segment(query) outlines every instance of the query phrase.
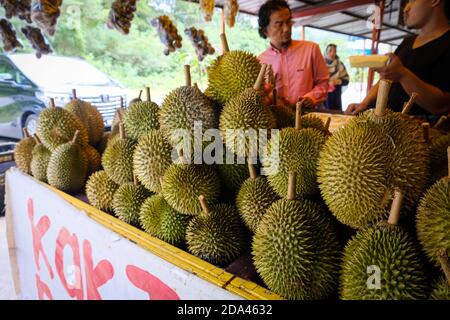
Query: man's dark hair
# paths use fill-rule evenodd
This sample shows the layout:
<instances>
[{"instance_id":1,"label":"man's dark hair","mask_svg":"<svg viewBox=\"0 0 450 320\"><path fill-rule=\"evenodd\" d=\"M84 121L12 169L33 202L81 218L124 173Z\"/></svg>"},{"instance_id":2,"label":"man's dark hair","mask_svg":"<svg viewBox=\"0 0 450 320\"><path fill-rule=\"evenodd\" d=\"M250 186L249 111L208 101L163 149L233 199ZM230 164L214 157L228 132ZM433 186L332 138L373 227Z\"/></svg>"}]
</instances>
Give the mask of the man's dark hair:
<instances>
[{"instance_id":1,"label":"man's dark hair","mask_svg":"<svg viewBox=\"0 0 450 320\"><path fill-rule=\"evenodd\" d=\"M269 0L263 4L260 8L258 14L259 33L262 38L266 39L267 37L265 34L267 26L270 24L270 17L273 12L278 11L281 9L286 8L290 10L288 11L291 11L289 6L287 2L283 0Z\"/></svg>"}]
</instances>

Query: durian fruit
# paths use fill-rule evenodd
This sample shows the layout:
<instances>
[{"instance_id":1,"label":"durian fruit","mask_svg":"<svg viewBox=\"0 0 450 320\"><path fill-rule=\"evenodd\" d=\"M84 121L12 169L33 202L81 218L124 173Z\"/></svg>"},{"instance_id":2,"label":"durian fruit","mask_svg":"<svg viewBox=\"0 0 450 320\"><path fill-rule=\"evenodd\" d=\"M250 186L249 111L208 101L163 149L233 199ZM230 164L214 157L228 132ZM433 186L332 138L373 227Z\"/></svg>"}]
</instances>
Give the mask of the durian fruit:
<instances>
[{"instance_id":1,"label":"durian fruit","mask_svg":"<svg viewBox=\"0 0 450 320\"><path fill-rule=\"evenodd\" d=\"M47 169L47 179L49 184L56 188L69 193L74 193L79 191L84 187L88 165L88 161L84 152L77 142L79 135L79 131L77 130L74 135L73 139L69 142L60 145L53 150L51 154Z\"/></svg>"},{"instance_id":2,"label":"durian fruit","mask_svg":"<svg viewBox=\"0 0 450 320\"><path fill-rule=\"evenodd\" d=\"M196 85L191 86L189 66L186 66L185 72L186 74L186 85L178 88L169 93L164 100L159 111L159 119L162 130L165 134L172 146L178 146L182 143L190 142L190 145L193 146L194 136L195 131L194 127L196 124L201 126L201 131L198 133L203 133L207 130L213 128L217 128L217 116L212 105L210 100L200 91ZM185 156L188 157L187 150ZM184 143L183 148L186 149Z\"/></svg>"},{"instance_id":3,"label":"durian fruit","mask_svg":"<svg viewBox=\"0 0 450 320\"><path fill-rule=\"evenodd\" d=\"M272 203L278 200L279 198L268 182L266 178L262 176L257 177L255 166L249 162L248 169L250 173L250 178L248 179L242 184L240 189L236 198L236 206L243 221L250 231L255 233L260 222L263 216Z\"/></svg>"},{"instance_id":4,"label":"durian fruit","mask_svg":"<svg viewBox=\"0 0 450 320\"><path fill-rule=\"evenodd\" d=\"M123 123L124 115L126 111L124 107L124 102L122 96L120 100L121 102L121 107L116 109L116 110L111 127L111 134L109 138L109 140L117 136L119 136L120 130L120 123Z\"/></svg>"},{"instance_id":5,"label":"durian fruit","mask_svg":"<svg viewBox=\"0 0 450 320\"><path fill-rule=\"evenodd\" d=\"M246 244L246 237L242 223L235 207L229 204L217 204L208 206L205 196L199 195L199 199L202 209L202 213L192 218L186 230L186 239L189 251L194 255L213 264L221 266L228 264L240 255L244 251Z\"/></svg>"},{"instance_id":6,"label":"durian fruit","mask_svg":"<svg viewBox=\"0 0 450 320\"><path fill-rule=\"evenodd\" d=\"M89 176L93 173L101 169L101 156L97 150L93 147L90 145L86 145L83 149L87 157L88 161L88 165L87 176Z\"/></svg>"},{"instance_id":7,"label":"durian fruit","mask_svg":"<svg viewBox=\"0 0 450 320\"><path fill-rule=\"evenodd\" d=\"M258 91L260 88L264 78L266 67L263 63L258 78L253 87L245 89L242 93L230 99L225 105L220 116L219 125L222 137L226 144L227 148L239 156L247 158L252 157L256 150L257 144L259 141L259 130L262 129L266 130L276 127L276 121L270 109L264 105L262 96Z\"/></svg>"},{"instance_id":8,"label":"durian fruit","mask_svg":"<svg viewBox=\"0 0 450 320\"><path fill-rule=\"evenodd\" d=\"M32 175L37 179L44 182L47 182L47 169L51 154L51 153L41 142L37 135L33 135L36 143L32 151L32 160L30 166Z\"/></svg>"},{"instance_id":9,"label":"durian fruit","mask_svg":"<svg viewBox=\"0 0 450 320\"><path fill-rule=\"evenodd\" d=\"M172 208L161 195L154 195L145 200L141 207L140 214L140 222L143 229L149 234L173 245L180 245L184 243L186 239L186 230L189 222L192 216L181 214Z\"/></svg>"},{"instance_id":10,"label":"durian fruit","mask_svg":"<svg viewBox=\"0 0 450 320\"><path fill-rule=\"evenodd\" d=\"M225 146L223 146L224 153L223 154L223 163L217 164L216 167L221 180L223 189L222 194L228 199L233 201L241 186L244 181L249 177L249 173L246 165L245 164L236 163L237 159L233 153L233 163L227 163L227 150Z\"/></svg>"},{"instance_id":11,"label":"durian fruit","mask_svg":"<svg viewBox=\"0 0 450 320\"><path fill-rule=\"evenodd\" d=\"M186 164L186 159L181 155L181 164L175 163L168 167L164 175L162 185L162 194L170 206L181 213L191 215L197 215L201 213L202 209L198 199L200 195L208 196L208 202L212 204L217 202L219 198L221 189L218 175L216 171L212 166L202 165L192 165Z\"/></svg>"},{"instance_id":12,"label":"durian fruit","mask_svg":"<svg viewBox=\"0 0 450 320\"><path fill-rule=\"evenodd\" d=\"M172 151L172 147L167 140L161 130L153 130L141 136L139 140L134 152L133 159L133 170L141 183L148 189L156 193L160 193L162 191L160 179L164 174L166 170L172 163L171 153Z\"/></svg>"},{"instance_id":13,"label":"durian fruit","mask_svg":"<svg viewBox=\"0 0 450 320\"><path fill-rule=\"evenodd\" d=\"M101 170L93 173L88 179L86 185L86 195L91 205L100 210L104 211L108 213L113 213L113 198L116 191L119 187L119 185L109 178L105 171Z\"/></svg>"},{"instance_id":14,"label":"durian fruit","mask_svg":"<svg viewBox=\"0 0 450 320\"><path fill-rule=\"evenodd\" d=\"M327 137L331 135L331 134L328 129L329 129L329 126L331 119L330 117L328 118L327 123L324 124L322 120L318 117L314 115L308 114L302 116L301 123L303 129L309 128L313 128L318 130L324 135Z\"/></svg>"},{"instance_id":15,"label":"durian fruit","mask_svg":"<svg viewBox=\"0 0 450 320\"><path fill-rule=\"evenodd\" d=\"M87 129L77 116L64 108L56 107L53 99L51 99L50 106L41 112L37 123L37 133L42 142L48 149L52 151L60 145L71 141L76 131L79 131L77 142L80 146L84 146L88 144L89 138Z\"/></svg>"},{"instance_id":16,"label":"durian fruit","mask_svg":"<svg viewBox=\"0 0 450 320\"><path fill-rule=\"evenodd\" d=\"M450 300L450 260L447 253L447 249L441 249L437 254L439 262L440 262L442 269L444 273L444 277L441 277L434 283L430 298L432 300Z\"/></svg>"},{"instance_id":17,"label":"durian fruit","mask_svg":"<svg viewBox=\"0 0 450 320\"><path fill-rule=\"evenodd\" d=\"M133 154L136 144L134 140L126 138L122 122L120 125L120 131L119 138L114 141L109 143L105 151L102 156L102 165L105 171L112 180L118 184L121 185L127 182L133 182Z\"/></svg>"},{"instance_id":18,"label":"durian fruit","mask_svg":"<svg viewBox=\"0 0 450 320\"><path fill-rule=\"evenodd\" d=\"M430 184L433 184L440 179L444 177L448 176L447 153L447 149L450 145L450 135L445 135L440 137L433 141L430 147Z\"/></svg>"},{"instance_id":19,"label":"durian fruit","mask_svg":"<svg viewBox=\"0 0 450 320\"><path fill-rule=\"evenodd\" d=\"M272 103L270 109L275 119L276 125L275 129L282 129L288 127L295 127L295 113L290 107L283 105L277 105L277 90L274 88L272 91ZM272 85L275 88L275 83L273 78ZM273 70L270 67L269 71Z\"/></svg>"},{"instance_id":20,"label":"durian fruit","mask_svg":"<svg viewBox=\"0 0 450 320\"><path fill-rule=\"evenodd\" d=\"M400 208L403 194L399 191L395 191L395 195L388 221L383 221L374 226L360 230L348 243L345 249L341 277L341 284L340 297L345 300L397 300L426 299L428 294L428 286L419 247L406 231L397 225L400 217Z\"/></svg>"},{"instance_id":21,"label":"durian fruit","mask_svg":"<svg viewBox=\"0 0 450 320\"><path fill-rule=\"evenodd\" d=\"M272 187L279 196L284 197L287 195L288 179L288 172L293 171L297 173L297 177L296 196L302 198L311 196L318 191L317 176L317 164L320 153L325 144L326 138L319 130L312 128L302 129L303 118L301 116L301 103L297 103L296 128L285 128L280 131L279 139L271 139L269 146L271 152L266 162L272 167L279 167L275 173L269 173L268 180Z\"/></svg>"},{"instance_id":22,"label":"durian fruit","mask_svg":"<svg viewBox=\"0 0 450 320\"><path fill-rule=\"evenodd\" d=\"M145 200L153 194L142 185L141 186L135 178L133 183L126 183L120 186L114 194L113 200L113 204L114 214L121 220L125 222L134 226L140 226L139 216L141 207Z\"/></svg>"},{"instance_id":23,"label":"durian fruit","mask_svg":"<svg viewBox=\"0 0 450 320\"><path fill-rule=\"evenodd\" d=\"M421 200L417 210L416 220L417 234L424 250L431 262L438 266L439 262L436 258L436 252L442 249L450 250L450 180L448 176L438 181L429 189ZM450 147L448 147L448 165L450 168Z\"/></svg>"},{"instance_id":24,"label":"durian fruit","mask_svg":"<svg viewBox=\"0 0 450 320\"><path fill-rule=\"evenodd\" d=\"M226 52L221 56L220 56L207 68L208 82L208 92L209 96L218 101L223 105L233 98L234 98L243 93L247 88L251 88L256 81L261 68L261 65L257 58L251 53L243 51L229 51L225 36L221 35L223 51Z\"/></svg>"},{"instance_id":25,"label":"durian fruit","mask_svg":"<svg viewBox=\"0 0 450 320\"><path fill-rule=\"evenodd\" d=\"M130 101L128 107L130 107L134 104L140 102L142 102L141 96L142 94L142 90L140 90L138 97L134 98L131 100Z\"/></svg>"},{"instance_id":26,"label":"durian fruit","mask_svg":"<svg viewBox=\"0 0 450 320\"><path fill-rule=\"evenodd\" d=\"M325 213L320 206L308 200L295 200L295 173L291 172L289 176L289 190L287 198L274 202L264 214L253 238L252 249L253 260L257 271L270 290L289 299L306 300L326 299L337 289L341 258L340 247L333 227Z\"/></svg>"},{"instance_id":27,"label":"durian fruit","mask_svg":"<svg viewBox=\"0 0 450 320\"><path fill-rule=\"evenodd\" d=\"M85 126L87 130L89 140L89 144L96 145L102 139L105 127L103 117L100 113L97 108L90 103L86 101L81 100L77 98L75 89L73 92L73 99L64 106L65 109L71 112L77 116Z\"/></svg>"},{"instance_id":28,"label":"durian fruit","mask_svg":"<svg viewBox=\"0 0 450 320\"><path fill-rule=\"evenodd\" d=\"M30 174L31 172L32 151L36 144L36 141L29 134L28 130L25 127L23 130L24 134L24 138L16 145L14 152L14 159L16 164L19 169L26 173Z\"/></svg>"},{"instance_id":29,"label":"durian fruit","mask_svg":"<svg viewBox=\"0 0 450 320\"><path fill-rule=\"evenodd\" d=\"M159 129L159 107L156 103L151 101L150 90L149 86L146 88L147 94L147 101L133 103L129 107L125 112L123 122L128 136L133 139L137 140L144 134L150 131L154 130Z\"/></svg>"}]
</instances>

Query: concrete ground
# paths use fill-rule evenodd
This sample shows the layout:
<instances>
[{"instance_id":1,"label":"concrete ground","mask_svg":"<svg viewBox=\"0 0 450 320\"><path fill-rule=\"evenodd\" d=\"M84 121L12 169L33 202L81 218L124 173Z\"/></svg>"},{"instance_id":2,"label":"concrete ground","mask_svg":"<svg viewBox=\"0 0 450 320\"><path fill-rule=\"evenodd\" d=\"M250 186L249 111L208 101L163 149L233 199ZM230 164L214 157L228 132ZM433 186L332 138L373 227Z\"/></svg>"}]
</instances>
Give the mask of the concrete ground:
<instances>
[{"instance_id":1,"label":"concrete ground","mask_svg":"<svg viewBox=\"0 0 450 320\"><path fill-rule=\"evenodd\" d=\"M1 215L0 220L0 300L12 300L17 299L15 295L11 276L10 265L7 242L6 237L6 224L5 217Z\"/></svg>"}]
</instances>

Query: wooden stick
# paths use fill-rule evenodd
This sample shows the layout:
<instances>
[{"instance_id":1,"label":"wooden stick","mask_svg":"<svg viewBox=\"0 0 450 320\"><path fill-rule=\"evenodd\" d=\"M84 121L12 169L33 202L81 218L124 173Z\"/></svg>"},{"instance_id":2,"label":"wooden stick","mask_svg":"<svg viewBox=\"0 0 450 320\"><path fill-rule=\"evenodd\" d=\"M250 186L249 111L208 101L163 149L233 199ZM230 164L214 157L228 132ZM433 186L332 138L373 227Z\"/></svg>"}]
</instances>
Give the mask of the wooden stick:
<instances>
[{"instance_id":1,"label":"wooden stick","mask_svg":"<svg viewBox=\"0 0 450 320\"><path fill-rule=\"evenodd\" d=\"M422 123L423 135L425 141L428 145L430 142L430 137L429 133L430 125L428 122L424 122L426 123Z\"/></svg>"},{"instance_id":2,"label":"wooden stick","mask_svg":"<svg viewBox=\"0 0 450 320\"><path fill-rule=\"evenodd\" d=\"M295 124L295 129L297 130L301 130L302 128L302 109L303 103L299 101L299 102L296 103L296 107Z\"/></svg>"},{"instance_id":3,"label":"wooden stick","mask_svg":"<svg viewBox=\"0 0 450 320\"><path fill-rule=\"evenodd\" d=\"M261 67L259 74L253 88L256 91L260 89L264 81L265 74L267 66L266 64L262 64Z\"/></svg>"},{"instance_id":4,"label":"wooden stick","mask_svg":"<svg viewBox=\"0 0 450 320\"><path fill-rule=\"evenodd\" d=\"M209 208L206 200L204 196L202 195L200 195L198 199L199 199L201 206L203 211L206 215L210 213L210 209Z\"/></svg>"},{"instance_id":5,"label":"wooden stick","mask_svg":"<svg viewBox=\"0 0 450 320\"><path fill-rule=\"evenodd\" d=\"M253 180L257 179L258 175L257 174L256 169L254 165L248 161L248 167L250 175L250 178Z\"/></svg>"},{"instance_id":6,"label":"wooden stick","mask_svg":"<svg viewBox=\"0 0 450 320\"><path fill-rule=\"evenodd\" d=\"M447 121L448 117L444 115L445 116L441 116L437 123L435 124L433 128L438 129L442 126L443 123Z\"/></svg>"},{"instance_id":7,"label":"wooden stick","mask_svg":"<svg viewBox=\"0 0 450 320\"><path fill-rule=\"evenodd\" d=\"M222 54L225 54L229 52L230 51L227 40L225 33L221 33L220 36L222 47Z\"/></svg>"},{"instance_id":8,"label":"wooden stick","mask_svg":"<svg viewBox=\"0 0 450 320\"><path fill-rule=\"evenodd\" d=\"M27 128L23 128L22 130L25 138L29 138L30 136L29 132Z\"/></svg>"},{"instance_id":9,"label":"wooden stick","mask_svg":"<svg viewBox=\"0 0 450 320\"><path fill-rule=\"evenodd\" d=\"M72 89L72 98L73 100L77 99L77 96L76 89Z\"/></svg>"},{"instance_id":10,"label":"wooden stick","mask_svg":"<svg viewBox=\"0 0 450 320\"><path fill-rule=\"evenodd\" d=\"M446 249L442 248L438 253L438 259L444 272L448 285L450 286L450 262Z\"/></svg>"},{"instance_id":11,"label":"wooden stick","mask_svg":"<svg viewBox=\"0 0 450 320\"><path fill-rule=\"evenodd\" d=\"M409 100L404 106L403 111L402 109L402 114L408 114L414 104L416 99L419 93L413 92Z\"/></svg>"},{"instance_id":12,"label":"wooden stick","mask_svg":"<svg viewBox=\"0 0 450 320\"><path fill-rule=\"evenodd\" d=\"M388 223L392 225L398 225L400 214L401 205L403 200L403 195L401 191L395 189L394 193L394 197L393 202L391 208L390 214L388 219Z\"/></svg>"},{"instance_id":13,"label":"wooden stick","mask_svg":"<svg viewBox=\"0 0 450 320\"><path fill-rule=\"evenodd\" d=\"M34 134L33 136L37 144L41 144L42 143L40 139L37 134Z\"/></svg>"},{"instance_id":14,"label":"wooden stick","mask_svg":"<svg viewBox=\"0 0 450 320\"><path fill-rule=\"evenodd\" d=\"M225 20L224 7L222 7L221 14L221 34L225 34Z\"/></svg>"},{"instance_id":15,"label":"wooden stick","mask_svg":"<svg viewBox=\"0 0 450 320\"><path fill-rule=\"evenodd\" d=\"M125 130L123 122L119 122L119 135L120 139L125 139L126 137Z\"/></svg>"},{"instance_id":16,"label":"wooden stick","mask_svg":"<svg viewBox=\"0 0 450 320\"><path fill-rule=\"evenodd\" d=\"M388 80L381 80L380 83L378 91L377 99L376 103L375 116L381 117L385 115L388 101L388 97L392 82Z\"/></svg>"},{"instance_id":17,"label":"wooden stick","mask_svg":"<svg viewBox=\"0 0 450 320\"><path fill-rule=\"evenodd\" d=\"M185 80L186 86L191 86L191 80L190 65L185 65Z\"/></svg>"},{"instance_id":18,"label":"wooden stick","mask_svg":"<svg viewBox=\"0 0 450 320\"><path fill-rule=\"evenodd\" d=\"M328 117L326 122L325 125L325 130L329 131L329 129L331 122L331 117Z\"/></svg>"},{"instance_id":19,"label":"wooden stick","mask_svg":"<svg viewBox=\"0 0 450 320\"><path fill-rule=\"evenodd\" d=\"M146 89L146 94L148 103L149 102L151 102L151 100L150 87L147 86Z\"/></svg>"},{"instance_id":20,"label":"wooden stick","mask_svg":"<svg viewBox=\"0 0 450 320\"><path fill-rule=\"evenodd\" d=\"M81 131L77 130L76 131L73 138L70 143L72 144L76 143L77 139L78 139L79 133Z\"/></svg>"},{"instance_id":21,"label":"wooden stick","mask_svg":"<svg viewBox=\"0 0 450 320\"><path fill-rule=\"evenodd\" d=\"M49 107L51 108L55 108L56 107L55 103L54 98L50 98Z\"/></svg>"},{"instance_id":22,"label":"wooden stick","mask_svg":"<svg viewBox=\"0 0 450 320\"><path fill-rule=\"evenodd\" d=\"M288 179L288 185L287 200L295 200L296 196L296 172L289 172Z\"/></svg>"}]
</instances>

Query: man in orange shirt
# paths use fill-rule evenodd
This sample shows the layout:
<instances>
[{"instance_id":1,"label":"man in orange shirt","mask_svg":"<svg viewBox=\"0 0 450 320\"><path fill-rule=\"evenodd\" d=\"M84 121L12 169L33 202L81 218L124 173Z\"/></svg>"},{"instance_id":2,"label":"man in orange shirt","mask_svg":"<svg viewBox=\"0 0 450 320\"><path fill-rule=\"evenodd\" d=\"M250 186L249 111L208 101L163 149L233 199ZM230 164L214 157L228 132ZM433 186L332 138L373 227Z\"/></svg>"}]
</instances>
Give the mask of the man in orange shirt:
<instances>
[{"instance_id":1,"label":"man in orange shirt","mask_svg":"<svg viewBox=\"0 0 450 320\"><path fill-rule=\"evenodd\" d=\"M260 7L259 14L259 33L261 37L270 39L270 45L268 49L261 54L258 58L261 62L272 66L273 71L275 75L278 103L290 106L294 106L299 101L303 101L306 108L314 108L326 100L327 96L329 75L327 67L319 46L313 42L292 40L291 36L293 23L290 8L286 1L280 0L269 0Z\"/></svg>"}]
</instances>

